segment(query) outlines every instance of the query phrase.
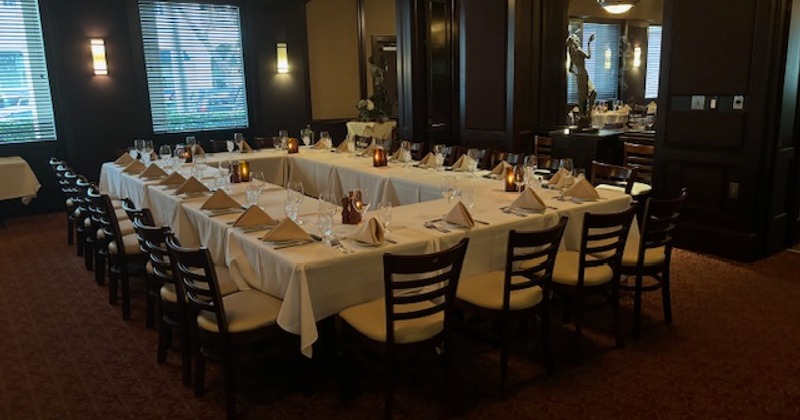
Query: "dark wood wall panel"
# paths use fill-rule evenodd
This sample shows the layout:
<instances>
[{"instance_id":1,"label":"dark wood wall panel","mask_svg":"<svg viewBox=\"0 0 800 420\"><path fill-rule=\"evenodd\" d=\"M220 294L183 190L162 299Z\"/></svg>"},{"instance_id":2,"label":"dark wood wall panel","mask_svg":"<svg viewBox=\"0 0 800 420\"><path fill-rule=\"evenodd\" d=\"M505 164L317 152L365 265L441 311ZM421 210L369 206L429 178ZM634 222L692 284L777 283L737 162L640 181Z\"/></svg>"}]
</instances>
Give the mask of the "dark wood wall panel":
<instances>
[{"instance_id":1,"label":"dark wood wall panel","mask_svg":"<svg viewBox=\"0 0 800 420\"><path fill-rule=\"evenodd\" d=\"M704 148L727 149L728 152L741 150L744 142L744 129L746 121L745 113L727 113L684 111L671 110L669 114L668 136L666 140L666 144L678 146L686 145L696 148Z\"/></svg>"},{"instance_id":2,"label":"dark wood wall panel","mask_svg":"<svg viewBox=\"0 0 800 420\"><path fill-rule=\"evenodd\" d=\"M464 0L462 8L464 26L462 30L462 40L464 47L465 78L462 82L462 90L464 94L465 112L464 124L466 129L497 131L504 131L506 119L506 94L507 6L505 1Z\"/></svg>"},{"instance_id":3,"label":"dark wood wall panel","mask_svg":"<svg viewBox=\"0 0 800 420\"><path fill-rule=\"evenodd\" d=\"M714 92L720 94L747 93L749 88L750 65L754 36L756 8L757 0L709 0L699 3L695 0L671 0L674 5L671 18L673 24L678 30L673 34L672 57L673 66L681 68L671 74L670 89L671 94L690 94L696 92Z\"/></svg>"}]
</instances>

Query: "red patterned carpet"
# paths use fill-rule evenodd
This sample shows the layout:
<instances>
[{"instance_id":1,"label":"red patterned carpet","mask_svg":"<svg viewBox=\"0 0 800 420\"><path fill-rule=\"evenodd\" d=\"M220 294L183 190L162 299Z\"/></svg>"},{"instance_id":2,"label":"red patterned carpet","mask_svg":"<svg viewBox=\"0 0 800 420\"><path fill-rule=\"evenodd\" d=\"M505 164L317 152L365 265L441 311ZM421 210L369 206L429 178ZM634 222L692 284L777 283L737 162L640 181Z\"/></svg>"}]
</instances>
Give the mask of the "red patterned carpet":
<instances>
[{"instance_id":1,"label":"red patterned carpet","mask_svg":"<svg viewBox=\"0 0 800 420\"><path fill-rule=\"evenodd\" d=\"M626 342L625 349L614 350L613 341L599 329L588 330L579 357L571 351L573 342L569 327L554 321L554 344L557 355L556 376L546 377L539 361L538 340L520 340L511 361L510 391L506 400L497 395L498 355L491 345L463 333L456 336L458 373L454 391L460 418L489 418L664 418L800 418L800 274L800 254L786 252L752 264L733 263L678 250L673 261L673 296L675 323L669 327L662 322L659 295L647 296L642 340ZM181 385L178 354L173 350L166 365L155 363L156 332L145 328L142 291L134 291L133 318L123 322L119 307L107 304L107 287L97 286L73 248L66 245L62 214L10 219L0 231L0 326L0 419L58 419L123 418L217 419L225 416L221 372L212 368L208 375L208 393L199 399ZM239 385L239 414L244 419L293 418L379 418L382 414L382 395L378 373L360 368L354 397L343 399L333 366L308 363L293 351L243 371ZM447 418L441 374L424 363L417 375L406 375L400 380L395 413L397 418ZM606 314L589 320L602 329ZM624 300L624 318L629 319L631 300Z\"/></svg>"}]
</instances>

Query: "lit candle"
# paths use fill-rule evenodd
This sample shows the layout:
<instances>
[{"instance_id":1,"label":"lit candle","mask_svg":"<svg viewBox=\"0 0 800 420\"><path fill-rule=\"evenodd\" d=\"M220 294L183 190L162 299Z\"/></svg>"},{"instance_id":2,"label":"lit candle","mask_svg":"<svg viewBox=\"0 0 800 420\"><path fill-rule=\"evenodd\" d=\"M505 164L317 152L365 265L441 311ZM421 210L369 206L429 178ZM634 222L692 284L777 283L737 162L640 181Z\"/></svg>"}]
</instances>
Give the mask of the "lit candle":
<instances>
[{"instance_id":1,"label":"lit candle","mask_svg":"<svg viewBox=\"0 0 800 420\"><path fill-rule=\"evenodd\" d=\"M516 192L515 175L514 166L510 166L505 169L504 177L505 189L506 192Z\"/></svg>"},{"instance_id":2,"label":"lit candle","mask_svg":"<svg viewBox=\"0 0 800 420\"><path fill-rule=\"evenodd\" d=\"M385 151L382 147L378 147L374 149L373 158L373 166L376 167L387 166L387 159Z\"/></svg>"},{"instance_id":3,"label":"lit candle","mask_svg":"<svg viewBox=\"0 0 800 420\"><path fill-rule=\"evenodd\" d=\"M295 138L288 138L287 143L287 152L290 154L298 153L299 151L299 143L297 139Z\"/></svg>"},{"instance_id":4,"label":"lit candle","mask_svg":"<svg viewBox=\"0 0 800 420\"><path fill-rule=\"evenodd\" d=\"M241 182L249 182L250 178L250 174L249 163L247 160L241 160L239 163L239 177Z\"/></svg>"}]
</instances>

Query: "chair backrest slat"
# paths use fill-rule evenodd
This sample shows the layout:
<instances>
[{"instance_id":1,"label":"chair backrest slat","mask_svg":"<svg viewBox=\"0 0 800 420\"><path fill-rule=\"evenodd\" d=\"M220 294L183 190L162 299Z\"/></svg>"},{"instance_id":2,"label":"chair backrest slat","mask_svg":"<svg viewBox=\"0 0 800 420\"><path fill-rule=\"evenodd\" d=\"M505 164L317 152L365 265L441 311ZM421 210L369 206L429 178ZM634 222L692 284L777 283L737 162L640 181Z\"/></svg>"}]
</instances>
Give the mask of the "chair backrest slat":
<instances>
[{"instance_id":1,"label":"chair backrest slat","mask_svg":"<svg viewBox=\"0 0 800 420\"><path fill-rule=\"evenodd\" d=\"M585 213L583 223L578 278L578 287L583 288L586 268L608 265L614 272L615 276L619 274L619 268L632 220L635 214L635 207L631 206L621 212L606 214L599 214Z\"/></svg>"},{"instance_id":2,"label":"chair backrest slat","mask_svg":"<svg viewBox=\"0 0 800 420\"><path fill-rule=\"evenodd\" d=\"M556 257L568 219L565 215L554 227L538 231L530 232L510 231L506 254L506 268L504 282L503 307L505 311L509 310L511 294L515 291L540 286L546 294L549 289ZM530 264L522 264L523 260Z\"/></svg>"}]
</instances>

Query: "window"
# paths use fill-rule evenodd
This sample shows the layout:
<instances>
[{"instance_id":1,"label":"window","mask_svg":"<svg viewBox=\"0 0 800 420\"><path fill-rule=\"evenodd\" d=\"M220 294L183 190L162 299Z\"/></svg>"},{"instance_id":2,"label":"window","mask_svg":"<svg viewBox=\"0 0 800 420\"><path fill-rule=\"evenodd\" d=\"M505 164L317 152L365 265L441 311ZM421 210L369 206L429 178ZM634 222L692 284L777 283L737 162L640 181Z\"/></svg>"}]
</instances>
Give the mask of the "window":
<instances>
[{"instance_id":1,"label":"window","mask_svg":"<svg viewBox=\"0 0 800 420\"><path fill-rule=\"evenodd\" d=\"M570 20L570 33L575 33L581 41L584 50L586 50L586 43L591 34L595 34L595 40L591 46L591 58L585 61L585 65L589 78L597 92L597 100L610 100L618 98L619 70L619 52L620 26L616 24L611 24L584 22L577 20ZM574 104L578 103L577 81L574 74L568 72L567 81L567 102Z\"/></svg>"},{"instance_id":2,"label":"window","mask_svg":"<svg viewBox=\"0 0 800 420\"><path fill-rule=\"evenodd\" d=\"M244 128L248 126L247 104L244 75L239 7L230 5L179 3L156 1L139 1L139 10L154 134Z\"/></svg>"},{"instance_id":3,"label":"window","mask_svg":"<svg viewBox=\"0 0 800 420\"><path fill-rule=\"evenodd\" d=\"M649 99L658 97L660 74L661 42L662 44L662 26L649 26L648 31L648 38L645 85L645 98Z\"/></svg>"},{"instance_id":4,"label":"window","mask_svg":"<svg viewBox=\"0 0 800 420\"><path fill-rule=\"evenodd\" d=\"M44 48L41 23L37 0L3 0L0 4L0 143L27 142L56 139L56 134L52 100Z\"/></svg>"}]
</instances>

